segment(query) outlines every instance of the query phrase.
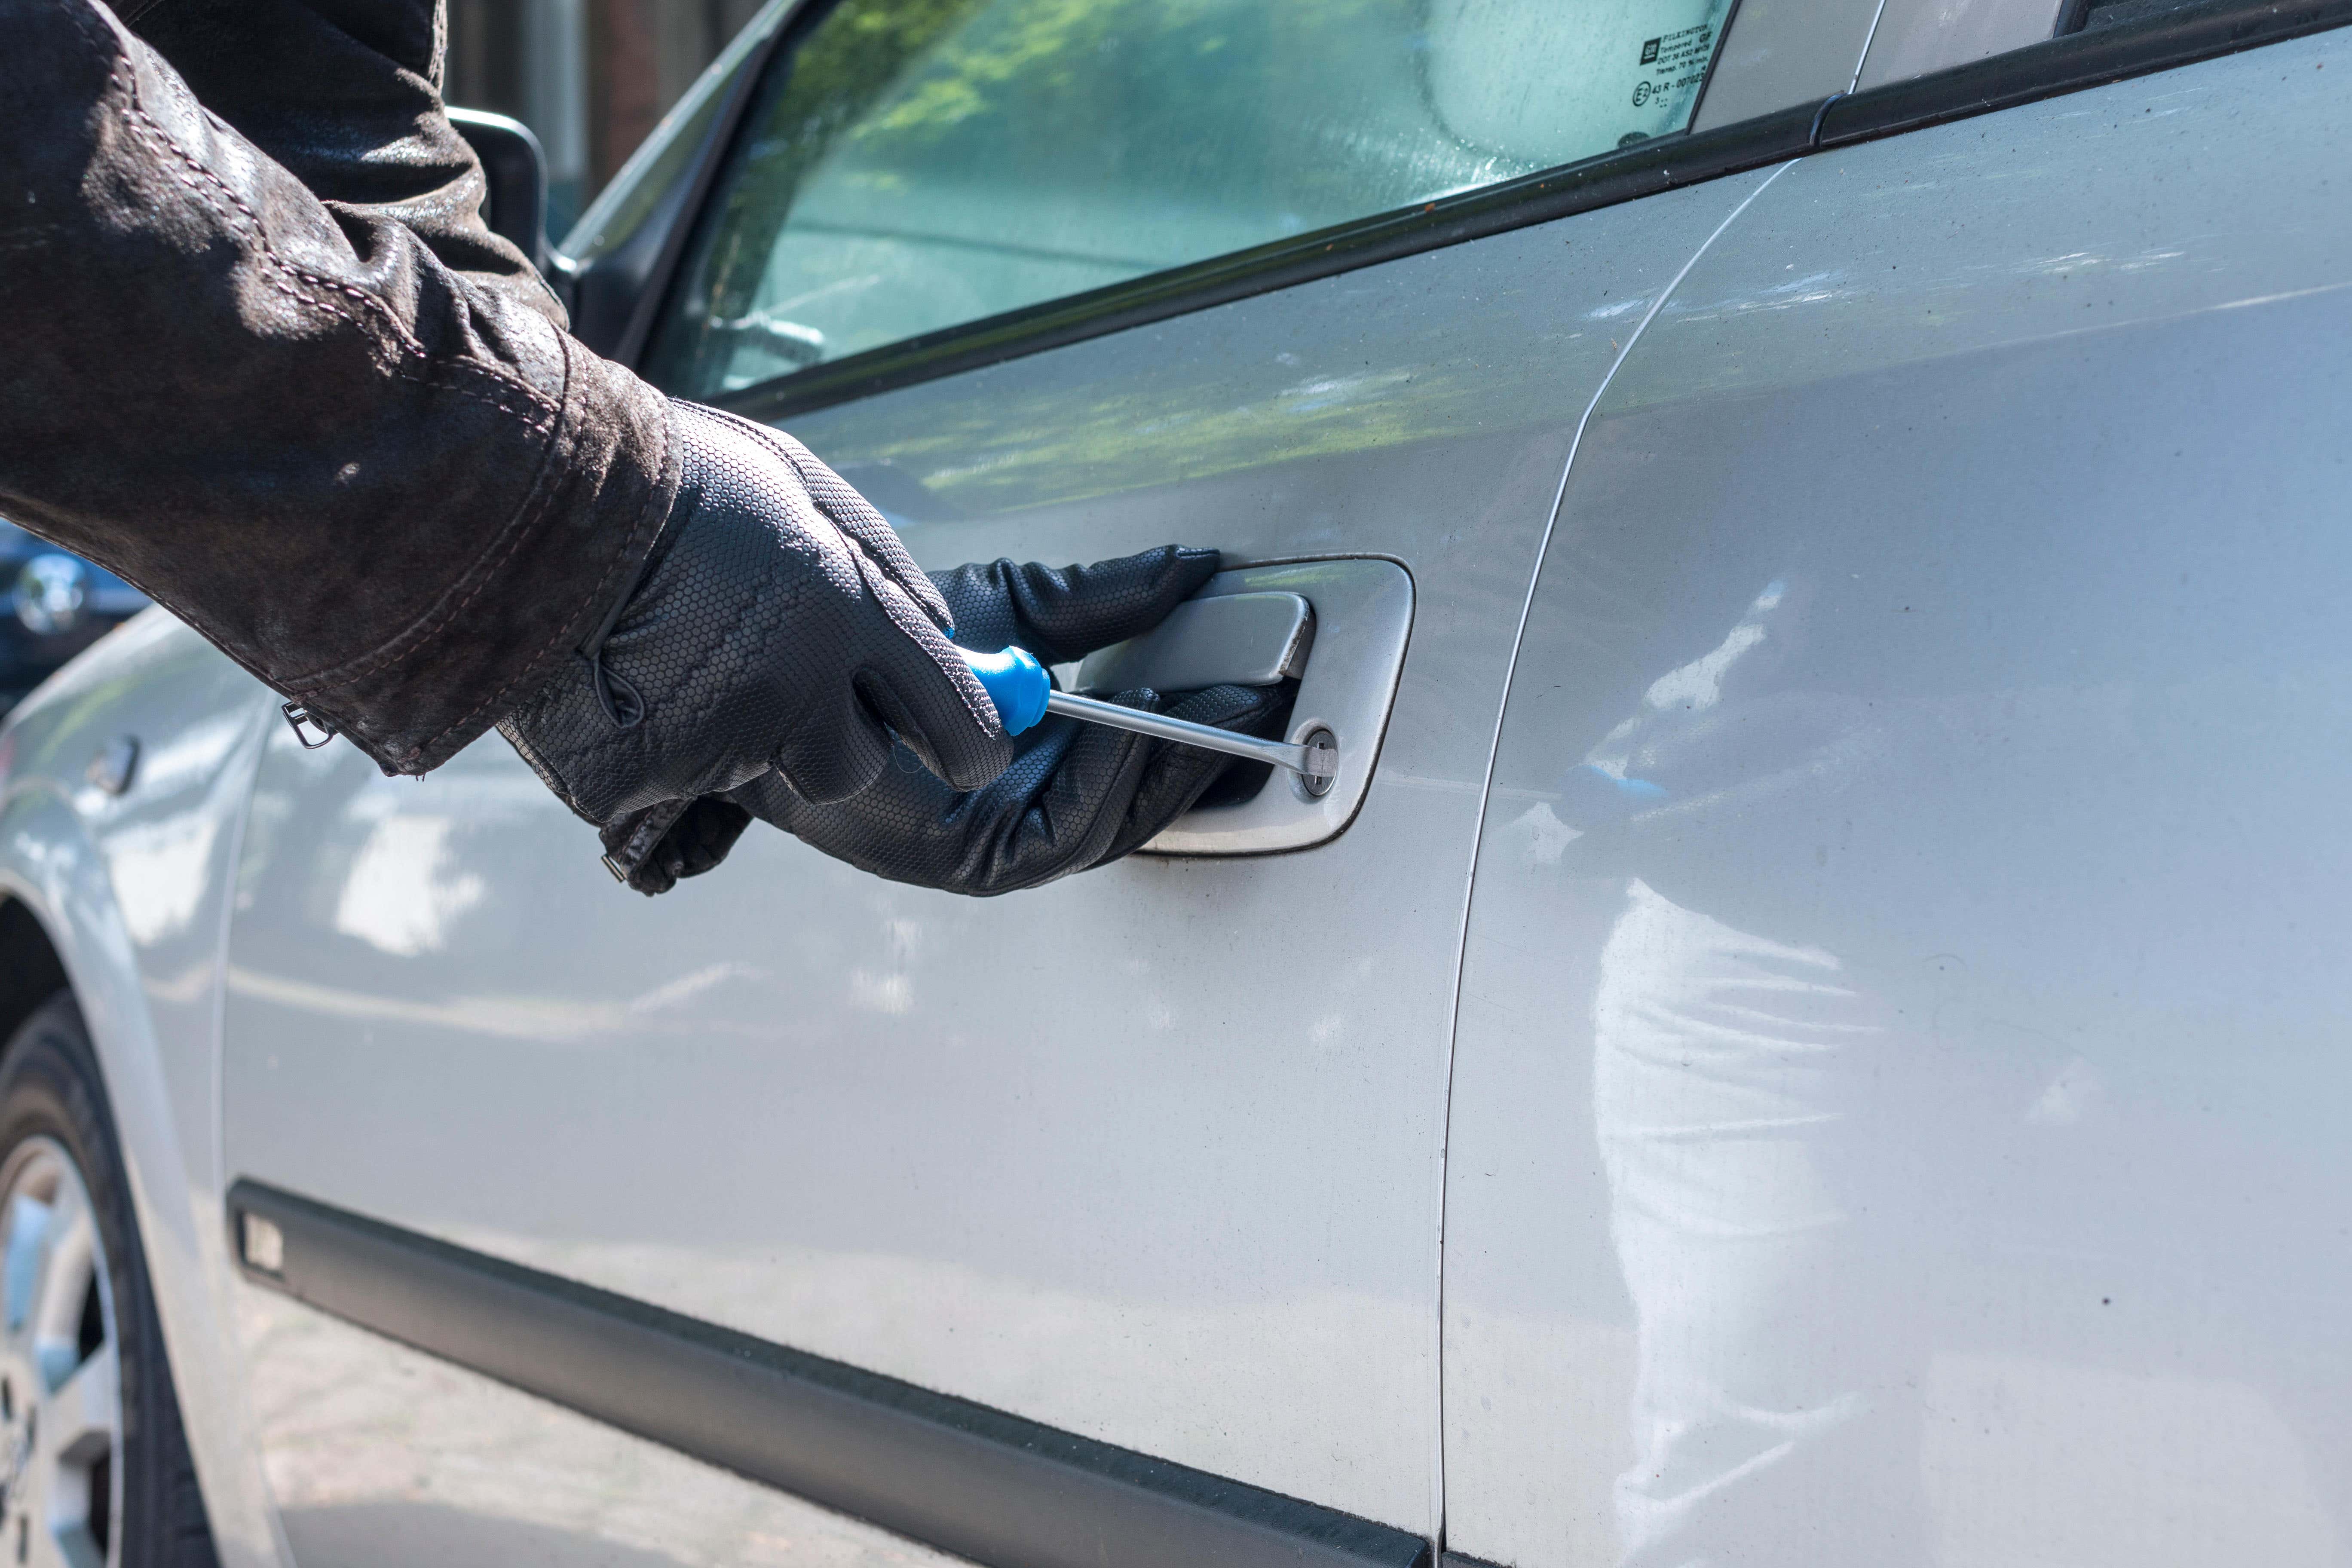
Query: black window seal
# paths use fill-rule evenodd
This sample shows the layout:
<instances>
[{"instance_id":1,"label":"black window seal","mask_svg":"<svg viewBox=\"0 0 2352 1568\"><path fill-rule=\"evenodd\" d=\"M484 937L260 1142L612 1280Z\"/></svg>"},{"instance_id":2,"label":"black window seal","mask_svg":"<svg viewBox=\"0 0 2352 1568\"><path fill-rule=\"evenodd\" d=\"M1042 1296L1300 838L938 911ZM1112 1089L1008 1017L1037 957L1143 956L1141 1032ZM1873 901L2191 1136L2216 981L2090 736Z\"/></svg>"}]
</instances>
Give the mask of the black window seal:
<instances>
[{"instance_id":1,"label":"black window seal","mask_svg":"<svg viewBox=\"0 0 2352 1568\"><path fill-rule=\"evenodd\" d=\"M2053 36L2066 36L2083 29L2095 0L2062 0Z\"/></svg>"},{"instance_id":2,"label":"black window seal","mask_svg":"<svg viewBox=\"0 0 2352 1568\"><path fill-rule=\"evenodd\" d=\"M2219 0L2116 26L2063 34L2043 43L1842 98L1823 113L1819 143L1824 150L1892 136L2338 27L2352 21L2352 0L2276 0L2250 5L2242 0Z\"/></svg>"},{"instance_id":3,"label":"black window seal","mask_svg":"<svg viewBox=\"0 0 2352 1568\"><path fill-rule=\"evenodd\" d=\"M1429 1568L1430 1542L1407 1531L1124 1448L479 1253L244 1178L226 1198L231 1254L247 1281L649 1441L990 1568L1099 1568L1104 1550L1136 1568Z\"/></svg>"},{"instance_id":4,"label":"black window seal","mask_svg":"<svg viewBox=\"0 0 2352 1568\"><path fill-rule=\"evenodd\" d=\"M1678 133L1586 161L914 337L709 399L749 417L771 421L983 367L1330 276L1787 161L1814 151L1853 145L2291 39L2352 23L2352 0L2219 0L2214 4L2065 36L1920 78L1806 103L1704 133Z\"/></svg>"},{"instance_id":5,"label":"black window seal","mask_svg":"<svg viewBox=\"0 0 2352 1568\"><path fill-rule=\"evenodd\" d=\"M677 216L647 222L652 248L642 263L644 274L625 293L626 313L613 334L610 356L634 367L641 358L681 271L688 246L698 228L698 220L725 169L768 72L782 52L790 48L809 24L812 12L820 15L831 5L801 4L782 18L737 68L701 145L691 156L686 174L662 201L677 201ZM576 292L578 283L566 279Z\"/></svg>"}]
</instances>

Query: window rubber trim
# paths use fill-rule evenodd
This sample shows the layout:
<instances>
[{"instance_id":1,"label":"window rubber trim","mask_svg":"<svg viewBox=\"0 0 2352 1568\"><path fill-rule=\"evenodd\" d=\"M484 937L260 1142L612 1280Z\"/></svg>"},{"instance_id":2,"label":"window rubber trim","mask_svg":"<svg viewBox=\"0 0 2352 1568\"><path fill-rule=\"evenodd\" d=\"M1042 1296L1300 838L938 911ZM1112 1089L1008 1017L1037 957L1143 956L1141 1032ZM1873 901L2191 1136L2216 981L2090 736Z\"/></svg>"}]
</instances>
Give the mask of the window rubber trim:
<instances>
[{"instance_id":1,"label":"window rubber trim","mask_svg":"<svg viewBox=\"0 0 2352 1568\"><path fill-rule=\"evenodd\" d=\"M1139 1568L1427 1568L1430 1542L1409 1531L1117 1447L467 1249L247 1179L237 1181L226 1199L232 1252L245 1279L347 1321L688 1456L990 1568L1097 1568L1106 1560Z\"/></svg>"},{"instance_id":2,"label":"window rubber trim","mask_svg":"<svg viewBox=\"0 0 2352 1568\"><path fill-rule=\"evenodd\" d=\"M1872 141L2326 30L2352 23L2352 0L2219 1L2112 27L2078 32L1920 78L1812 101L1704 133L1682 132L1580 163L920 335L708 400L748 417L773 421L1437 248L1683 187L1824 150Z\"/></svg>"},{"instance_id":3,"label":"window rubber trim","mask_svg":"<svg viewBox=\"0 0 2352 1568\"><path fill-rule=\"evenodd\" d=\"M685 175L660 200L677 203L674 214L665 218L647 217L656 237L632 292L627 311L609 352L612 358L635 368L646 353L682 268L685 256L714 188L727 167L750 110L779 55L796 46L803 31L839 0L827 0L814 6L798 0L780 17L768 37L757 43L722 90L727 94L700 145L688 160ZM566 279L575 291L582 268Z\"/></svg>"},{"instance_id":4,"label":"window rubber trim","mask_svg":"<svg viewBox=\"0 0 2352 1568\"><path fill-rule=\"evenodd\" d=\"M1824 107L1817 144L1822 150L1876 140L2283 41L2352 23L2352 0L2277 0L2251 5L2241 0L2218 0L2114 26L2060 34L2044 42L1927 75L1841 97Z\"/></svg>"}]
</instances>

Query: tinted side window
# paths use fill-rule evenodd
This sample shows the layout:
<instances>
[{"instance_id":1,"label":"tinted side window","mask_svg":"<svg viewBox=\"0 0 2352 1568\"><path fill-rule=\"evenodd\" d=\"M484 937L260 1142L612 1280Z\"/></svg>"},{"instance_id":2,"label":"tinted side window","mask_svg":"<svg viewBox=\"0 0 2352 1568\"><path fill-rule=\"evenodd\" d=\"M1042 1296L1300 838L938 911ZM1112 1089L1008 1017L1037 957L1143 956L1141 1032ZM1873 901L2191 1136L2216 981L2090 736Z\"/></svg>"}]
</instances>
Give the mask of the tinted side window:
<instances>
[{"instance_id":1,"label":"tinted side window","mask_svg":"<svg viewBox=\"0 0 2352 1568\"><path fill-rule=\"evenodd\" d=\"M1685 128L1729 0L841 0L803 32L764 86L646 368L681 395L713 396L901 339L1565 163Z\"/></svg>"}]
</instances>

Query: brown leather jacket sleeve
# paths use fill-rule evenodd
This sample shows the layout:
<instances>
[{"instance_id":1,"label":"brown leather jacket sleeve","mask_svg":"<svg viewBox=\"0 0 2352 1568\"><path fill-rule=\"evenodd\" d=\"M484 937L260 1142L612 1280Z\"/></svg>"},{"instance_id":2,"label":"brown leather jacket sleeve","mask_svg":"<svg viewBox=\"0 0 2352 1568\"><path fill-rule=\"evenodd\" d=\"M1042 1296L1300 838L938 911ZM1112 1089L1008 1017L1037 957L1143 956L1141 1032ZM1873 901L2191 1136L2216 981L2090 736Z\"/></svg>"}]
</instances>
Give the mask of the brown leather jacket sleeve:
<instances>
[{"instance_id":1,"label":"brown leather jacket sleeve","mask_svg":"<svg viewBox=\"0 0 2352 1568\"><path fill-rule=\"evenodd\" d=\"M145 42L92 0L0 0L0 512L139 584L271 686L343 731L390 772L422 772L444 761L546 680L629 588L665 518L677 479L667 399L563 335L559 309L517 254L478 223L479 171L442 115L436 88L441 26L436 0L163 0L135 14Z\"/></svg>"},{"instance_id":2,"label":"brown leather jacket sleeve","mask_svg":"<svg viewBox=\"0 0 2352 1568\"><path fill-rule=\"evenodd\" d=\"M441 262L476 285L565 326L563 309L522 253L489 230L479 216L486 185L477 157L448 121L440 94L445 0L124 0L115 14L173 68L204 106L303 184L341 223L367 227L395 222L417 236Z\"/></svg>"}]
</instances>

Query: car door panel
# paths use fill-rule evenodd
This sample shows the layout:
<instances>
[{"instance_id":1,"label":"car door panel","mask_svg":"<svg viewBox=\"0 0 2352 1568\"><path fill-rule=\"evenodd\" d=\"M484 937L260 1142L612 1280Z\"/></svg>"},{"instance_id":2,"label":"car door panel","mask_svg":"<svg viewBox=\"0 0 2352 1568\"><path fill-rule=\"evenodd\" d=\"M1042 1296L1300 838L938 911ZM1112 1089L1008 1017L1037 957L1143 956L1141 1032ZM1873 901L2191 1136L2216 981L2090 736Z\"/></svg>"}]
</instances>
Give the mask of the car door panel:
<instances>
[{"instance_id":1,"label":"car door panel","mask_svg":"<svg viewBox=\"0 0 2352 1568\"><path fill-rule=\"evenodd\" d=\"M2347 1095L2341 985L2352 842L2339 824L2347 720L2342 354L2352 319L2352 245L2326 145L2352 53L2338 32L1805 160L1767 190L1691 270L1597 408L1567 484L1506 711L1467 938L1451 1128L1445 1266L1448 1542L1466 1555L1530 1567L1598 1562L2340 1563L2347 1533L2347 1176L2335 1121Z\"/></svg>"},{"instance_id":2,"label":"car door panel","mask_svg":"<svg viewBox=\"0 0 2352 1568\"><path fill-rule=\"evenodd\" d=\"M1371 785L1347 832L1305 853L1229 858L1145 856L1003 900L969 901L874 880L761 827L718 873L645 902L606 882L589 835L493 740L420 783L381 779L352 753L273 742L257 787L233 934L225 1072L230 1172L738 1330L1373 1519L1433 1531L1436 1202L1454 971L1475 816L1511 638L1578 419L1656 293L1763 176L1724 181L1259 297L798 418L794 432L876 492L929 566L993 556L1085 561L1176 539L1221 546L1234 564L1337 554L1395 560L1413 583L1412 637Z\"/></svg>"}]
</instances>

